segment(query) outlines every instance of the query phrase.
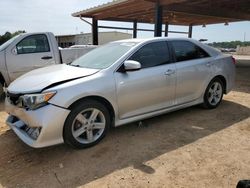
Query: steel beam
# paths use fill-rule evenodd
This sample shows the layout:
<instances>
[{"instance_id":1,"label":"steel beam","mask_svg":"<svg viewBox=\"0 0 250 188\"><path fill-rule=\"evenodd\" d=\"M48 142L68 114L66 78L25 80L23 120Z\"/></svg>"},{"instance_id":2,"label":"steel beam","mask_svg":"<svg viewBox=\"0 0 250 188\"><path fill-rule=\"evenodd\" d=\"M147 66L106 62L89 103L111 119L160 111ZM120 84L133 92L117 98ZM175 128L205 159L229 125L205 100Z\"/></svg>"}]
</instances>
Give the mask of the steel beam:
<instances>
[{"instance_id":1,"label":"steel beam","mask_svg":"<svg viewBox=\"0 0 250 188\"><path fill-rule=\"evenodd\" d=\"M92 44L94 45L98 45L98 20L97 20L93 18L92 21Z\"/></svg>"},{"instance_id":2,"label":"steel beam","mask_svg":"<svg viewBox=\"0 0 250 188\"><path fill-rule=\"evenodd\" d=\"M113 29L122 30L126 30L133 31L133 28L123 27L118 27L106 26L102 25L104 26L98 26L98 28L107 29ZM176 31L168 31L168 33L184 34L188 34L188 32ZM137 31L153 32L155 31L152 29L143 29L137 28ZM165 32L164 30L163 32Z\"/></svg>"},{"instance_id":3,"label":"steel beam","mask_svg":"<svg viewBox=\"0 0 250 188\"><path fill-rule=\"evenodd\" d=\"M155 7L155 27L154 36L157 37L161 37L162 35L162 30L163 14L163 8L160 4L159 1L157 1Z\"/></svg>"},{"instance_id":4,"label":"steel beam","mask_svg":"<svg viewBox=\"0 0 250 188\"><path fill-rule=\"evenodd\" d=\"M165 25L165 37L168 37L169 29L169 24L167 22Z\"/></svg>"},{"instance_id":5,"label":"steel beam","mask_svg":"<svg viewBox=\"0 0 250 188\"><path fill-rule=\"evenodd\" d=\"M192 38L193 29L193 25L191 23L189 26L188 38Z\"/></svg>"},{"instance_id":6,"label":"steel beam","mask_svg":"<svg viewBox=\"0 0 250 188\"><path fill-rule=\"evenodd\" d=\"M134 21L133 24L133 38L137 38L137 21Z\"/></svg>"}]
</instances>

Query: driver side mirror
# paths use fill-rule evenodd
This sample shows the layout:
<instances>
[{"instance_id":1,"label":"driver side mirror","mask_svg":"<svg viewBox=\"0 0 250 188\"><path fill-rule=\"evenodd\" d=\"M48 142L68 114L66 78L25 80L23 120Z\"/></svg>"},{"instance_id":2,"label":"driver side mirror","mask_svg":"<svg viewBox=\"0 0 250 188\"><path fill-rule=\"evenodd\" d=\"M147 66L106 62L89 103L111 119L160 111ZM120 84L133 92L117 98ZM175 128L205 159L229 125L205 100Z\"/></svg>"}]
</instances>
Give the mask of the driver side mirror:
<instances>
[{"instance_id":1,"label":"driver side mirror","mask_svg":"<svg viewBox=\"0 0 250 188\"><path fill-rule=\"evenodd\" d=\"M136 71L141 69L141 64L139 62L131 60L128 60L124 62L124 67L125 71Z\"/></svg>"},{"instance_id":2,"label":"driver side mirror","mask_svg":"<svg viewBox=\"0 0 250 188\"><path fill-rule=\"evenodd\" d=\"M17 48L16 47L11 50L11 51L13 55L17 55L18 53L17 52Z\"/></svg>"}]
</instances>

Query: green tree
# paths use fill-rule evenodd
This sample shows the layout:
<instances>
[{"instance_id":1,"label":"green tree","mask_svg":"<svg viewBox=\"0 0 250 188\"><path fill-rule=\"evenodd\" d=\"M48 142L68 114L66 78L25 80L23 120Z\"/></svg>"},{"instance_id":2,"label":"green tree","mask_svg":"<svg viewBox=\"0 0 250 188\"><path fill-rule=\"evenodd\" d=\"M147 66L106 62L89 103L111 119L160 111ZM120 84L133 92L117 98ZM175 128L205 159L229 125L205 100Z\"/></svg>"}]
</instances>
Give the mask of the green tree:
<instances>
[{"instance_id":1,"label":"green tree","mask_svg":"<svg viewBox=\"0 0 250 188\"><path fill-rule=\"evenodd\" d=\"M4 35L0 35L0 45L1 45L13 37L22 33L26 33L25 32L24 30L21 30L17 31L13 33L11 33L7 31Z\"/></svg>"},{"instance_id":2,"label":"green tree","mask_svg":"<svg viewBox=\"0 0 250 188\"><path fill-rule=\"evenodd\" d=\"M239 41L232 41L230 42L215 42L207 44L217 48L235 48L239 45L240 46L250 46L250 41L243 42Z\"/></svg>"}]
</instances>

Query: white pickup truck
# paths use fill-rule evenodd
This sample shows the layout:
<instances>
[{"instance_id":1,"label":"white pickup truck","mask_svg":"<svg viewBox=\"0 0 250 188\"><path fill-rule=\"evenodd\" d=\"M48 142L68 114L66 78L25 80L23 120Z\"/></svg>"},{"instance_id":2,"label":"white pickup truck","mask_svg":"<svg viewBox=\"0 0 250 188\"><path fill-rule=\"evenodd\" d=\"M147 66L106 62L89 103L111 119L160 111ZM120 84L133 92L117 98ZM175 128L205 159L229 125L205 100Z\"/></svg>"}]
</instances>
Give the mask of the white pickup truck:
<instances>
[{"instance_id":1,"label":"white pickup truck","mask_svg":"<svg viewBox=\"0 0 250 188\"><path fill-rule=\"evenodd\" d=\"M9 40L5 43L0 46L0 96L3 92L3 87L8 85L14 80L25 73L35 69L51 65L64 63L69 64L69 63L93 49L97 47L90 45L85 46L81 46L81 48L75 48L59 49L56 39L53 33L47 32L42 33L29 33L21 34Z\"/></svg>"}]
</instances>

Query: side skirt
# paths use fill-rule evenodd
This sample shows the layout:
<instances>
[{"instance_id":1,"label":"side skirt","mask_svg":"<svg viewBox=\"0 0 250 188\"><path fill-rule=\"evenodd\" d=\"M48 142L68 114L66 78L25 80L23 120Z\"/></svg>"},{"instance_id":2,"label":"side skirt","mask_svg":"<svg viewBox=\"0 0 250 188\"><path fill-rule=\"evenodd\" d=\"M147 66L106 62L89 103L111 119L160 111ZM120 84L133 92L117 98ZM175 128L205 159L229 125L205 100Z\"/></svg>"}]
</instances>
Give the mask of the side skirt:
<instances>
[{"instance_id":1,"label":"side skirt","mask_svg":"<svg viewBox=\"0 0 250 188\"><path fill-rule=\"evenodd\" d=\"M203 99L201 98L197 99L197 100L187 103L176 106L171 107L148 113L142 115L134 116L129 118L123 119L117 119L117 121L115 123L115 127L117 127L126 124L134 122L139 121L153 117L164 114L175 111L189 107L203 103Z\"/></svg>"}]
</instances>

